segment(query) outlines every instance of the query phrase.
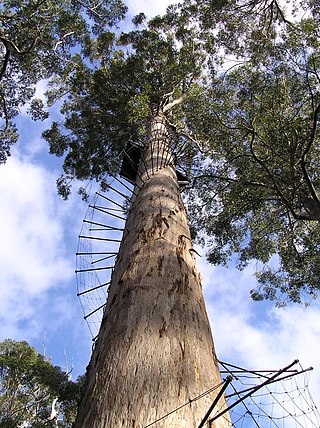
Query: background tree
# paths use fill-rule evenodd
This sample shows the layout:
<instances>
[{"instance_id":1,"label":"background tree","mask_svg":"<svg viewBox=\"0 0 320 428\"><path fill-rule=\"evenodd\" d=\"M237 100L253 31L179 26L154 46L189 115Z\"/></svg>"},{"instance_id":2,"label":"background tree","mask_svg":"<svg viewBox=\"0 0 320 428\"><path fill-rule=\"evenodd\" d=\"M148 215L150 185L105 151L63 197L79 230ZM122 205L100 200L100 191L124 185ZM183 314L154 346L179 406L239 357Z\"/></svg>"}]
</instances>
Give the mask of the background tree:
<instances>
[{"instance_id":1,"label":"background tree","mask_svg":"<svg viewBox=\"0 0 320 428\"><path fill-rule=\"evenodd\" d=\"M70 427L74 419L83 378L79 378L76 382L70 381L67 374L58 367L54 366L26 342L19 342L9 339L0 343L0 425L7 428L26 427L52 427L58 425L64 427Z\"/></svg>"},{"instance_id":2,"label":"background tree","mask_svg":"<svg viewBox=\"0 0 320 428\"><path fill-rule=\"evenodd\" d=\"M116 23L124 14L126 9L120 0L91 1L65 0L54 1L48 0L9 0L0 3L0 20L1 24L0 39L0 117L1 121L0 136L0 163L4 163L9 155L11 145L17 141L18 136L14 118L18 115L21 108L30 102L29 112L33 119L44 119L49 115L44 111L42 99L32 99L35 93L36 85L41 79L47 79L56 76L70 76L77 65L77 57L81 51L86 50L89 40L105 28Z\"/></svg>"}]
</instances>

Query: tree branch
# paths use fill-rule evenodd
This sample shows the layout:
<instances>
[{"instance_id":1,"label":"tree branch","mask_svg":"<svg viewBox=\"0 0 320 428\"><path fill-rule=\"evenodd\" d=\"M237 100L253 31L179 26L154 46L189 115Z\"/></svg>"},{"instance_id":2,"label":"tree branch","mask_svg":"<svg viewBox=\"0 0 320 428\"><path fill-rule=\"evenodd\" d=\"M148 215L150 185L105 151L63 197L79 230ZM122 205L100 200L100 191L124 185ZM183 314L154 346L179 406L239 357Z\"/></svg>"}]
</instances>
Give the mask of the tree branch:
<instances>
[{"instance_id":1,"label":"tree branch","mask_svg":"<svg viewBox=\"0 0 320 428\"><path fill-rule=\"evenodd\" d=\"M315 109L314 109L312 126L311 135L308 143L304 151L303 156L304 160L306 160L306 158L311 148L314 141L315 135L316 134L318 117L320 110L320 105L319 103Z\"/></svg>"},{"instance_id":2,"label":"tree branch","mask_svg":"<svg viewBox=\"0 0 320 428\"><path fill-rule=\"evenodd\" d=\"M0 19L8 19L6 20L12 19L16 19L16 16L12 14L13 15L6 15L0 14Z\"/></svg>"},{"instance_id":3,"label":"tree branch","mask_svg":"<svg viewBox=\"0 0 320 428\"><path fill-rule=\"evenodd\" d=\"M279 14L284 23L285 23L293 27L294 27L294 24L290 21L285 18L284 13L280 6L279 7L278 1L274 0L272 2L272 3L276 8L277 14Z\"/></svg>"},{"instance_id":4,"label":"tree branch","mask_svg":"<svg viewBox=\"0 0 320 428\"><path fill-rule=\"evenodd\" d=\"M180 131L181 135L188 139L197 147L200 152L201 153L205 153L205 149L204 151L205 146L208 142L209 140L205 142L204 143L200 141L200 142L194 138L188 133L183 131Z\"/></svg>"},{"instance_id":5,"label":"tree branch","mask_svg":"<svg viewBox=\"0 0 320 428\"><path fill-rule=\"evenodd\" d=\"M15 52L22 55L25 54L29 53L35 46L39 39L38 35L33 41L29 47L25 50L21 51L11 40L7 40L7 39L1 36L0 35L0 40L6 47L8 49L11 47Z\"/></svg>"},{"instance_id":6,"label":"tree branch","mask_svg":"<svg viewBox=\"0 0 320 428\"><path fill-rule=\"evenodd\" d=\"M306 182L312 196L312 198L317 205L319 212L320 210L320 201L315 188L311 180L307 170L307 157L310 151L315 138L317 126L318 117L320 110L320 104L318 104L314 112L313 117L313 121L311 135L308 143L305 149L301 159L300 164L304 178Z\"/></svg>"},{"instance_id":7,"label":"tree branch","mask_svg":"<svg viewBox=\"0 0 320 428\"><path fill-rule=\"evenodd\" d=\"M267 173L271 180L276 191L285 205L292 214L294 218L299 219L301 219L301 215L297 214L294 210L292 206L283 193L276 182L274 176L267 166L256 154L253 147L255 137L255 133L253 129L252 134L252 136L250 144L250 149L253 157L256 161Z\"/></svg>"},{"instance_id":8,"label":"tree branch","mask_svg":"<svg viewBox=\"0 0 320 428\"><path fill-rule=\"evenodd\" d=\"M320 79L317 69L314 56L312 53L311 58L312 56L313 70L313 75L314 73L318 81L318 83L320 83Z\"/></svg>"},{"instance_id":9,"label":"tree branch","mask_svg":"<svg viewBox=\"0 0 320 428\"><path fill-rule=\"evenodd\" d=\"M53 50L56 51L58 46L63 43L64 39L69 36L75 33L73 32L75 31L71 31L63 35L63 37L58 41L57 41Z\"/></svg>"},{"instance_id":10,"label":"tree branch","mask_svg":"<svg viewBox=\"0 0 320 428\"><path fill-rule=\"evenodd\" d=\"M182 94L180 97L174 100L163 107L163 113L165 113L171 110L177 105L183 104L182 103L186 97L186 94Z\"/></svg>"},{"instance_id":11,"label":"tree branch","mask_svg":"<svg viewBox=\"0 0 320 428\"><path fill-rule=\"evenodd\" d=\"M10 48L11 48L17 53L23 55L29 53L35 46L39 38L37 37L35 38L29 48L23 51L22 51L11 41L1 36L0 35L0 40L3 44L5 47L5 54L3 63L0 72L0 82L1 82L4 76L8 66L11 52L10 53ZM4 104L5 106L5 101L3 97L2 98L4 100ZM7 114L5 112L6 116L7 118Z\"/></svg>"},{"instance_id":12,"label":"tree branch","mask_svg":"<svg viewBox=\"0 0 320 428\"><path fill-rule=\"evenodd\" d=\"M2 101L4 114L5 116L5 121L6 125L5 126L5 131L8 128L9 124L9 118L8 114L6 101L4 96L0 92L0 97Z\"/></svg>"},{"instance_id":13,"label":"tree branch","mask_svg":"<svg viewBox=\"0 0 320 428\"><path fill-rule=\"evenodd\" d=\"M86 6L81 0L76 0L76 3L83 7L88 11L89 11L98 17L101 18L103 17L103 15L98 13L95 9L96 9L103 3L101 2L95 6L91 7L90 6Z\"/></svg>"},{"instance_id":14,"label":"tree branch","mask_svg":"<svg viewBox=\"0 0 320 428\"><path fill-rule=\"evenodd\" d=\"M4 59L0 72L0 81L2 80L4 76L9 62L10 54L10 50L7 43L5 42L3 42L3 43L5 47L5 54Z\"/></svg>"},{"instance_id":15,"label":"tree branch","mask_svg":"<svg viewBox=\"0 0 320 428\"><path fill-rule=\"evenodd\" d=\"M214 115L218 120L221 125L227 129L234 130L245 130L249 133L252 133L252 129L248 128L247 126L243 125L243 127L234 126L230 126L223 122L222 120L216 111L213 110L213 113Z\"/></svg>"},{"instance_id":16,"label":"tree branch","mask_svg":"<svg viewBox=\"0 0 320 428\"><path fill-rule=\"evenodd\" d=\"M193 137L192 137L190 133L184 131L183 129L179 130L177 125L173 124L169 122L169 126L173 128L174 130L174 131L188 139L196 146L201 153L204 153L204 149L203 148L205 145L209 140L205 143L200 142L198 141Z\"/></svg>"},{"instance_id":17,"label":"tree branch","mask_svg":"<svg viewBox=\"0 0 320 428\"><path fill-rule=\"evenodd\" d=\"M39 0L35 6L34 5L34 10L35 10L32 14L31 16L35 16L39 10L39 8L47 2L47 0Z\"/></svg>"}]
</instances>

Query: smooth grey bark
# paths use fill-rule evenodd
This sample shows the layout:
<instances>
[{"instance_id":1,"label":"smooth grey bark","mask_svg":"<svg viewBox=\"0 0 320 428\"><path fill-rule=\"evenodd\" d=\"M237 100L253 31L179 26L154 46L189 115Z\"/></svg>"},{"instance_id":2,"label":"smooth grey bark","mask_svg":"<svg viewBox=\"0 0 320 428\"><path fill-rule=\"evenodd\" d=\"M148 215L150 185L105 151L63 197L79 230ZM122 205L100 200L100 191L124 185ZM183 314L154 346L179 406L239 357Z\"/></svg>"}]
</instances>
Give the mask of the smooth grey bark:
<instances>
[{"instance_id":1,"label":"smooth grey bark","mask_svg":"<svg viewBox=\"0 0 320 428\"><path fill-rule=\"evenodd\" d=\"M87 373L87 381L74 428L97 428L108 427L143 428L174 410L180 408L151 426L177 428L193 428L198 426L219 390L221 383L210 327L204 303L200 276L196 266L185 209L181 198L172 156L168 149L170 141L164 117L156 117L151 124L150 141L140 168L138 183L136 189L137 193L128 216L124 233L113 274L107 303L99 334ZM212 428L225 428L231 426L227 414L211 424ZM216 390L200 399L189 402L215 386ZM218 404L219 409L226 404L222 398Z\"/></svg>"}]
</instances>

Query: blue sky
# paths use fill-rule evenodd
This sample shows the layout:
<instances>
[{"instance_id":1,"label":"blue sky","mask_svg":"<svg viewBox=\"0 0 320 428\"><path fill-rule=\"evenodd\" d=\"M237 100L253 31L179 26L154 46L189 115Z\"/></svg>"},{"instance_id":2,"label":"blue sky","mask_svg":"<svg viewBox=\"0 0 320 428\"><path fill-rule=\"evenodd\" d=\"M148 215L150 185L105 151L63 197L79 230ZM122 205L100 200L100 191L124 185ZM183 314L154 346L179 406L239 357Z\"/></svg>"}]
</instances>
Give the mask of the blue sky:
<instances>
[{"instance_id":1,"label":"blue sky","mask_svg":"<svg viewBox=\"0 0 320 428\"><path fill-rule=\"evenodd\" d=\"M53 363L62 367L74 365L73 377L84 372L90 357L92 342L76 293L75 260L78 238L87 206L74 191L69 201L63 201L56 193L55 181L61 172L61 160L49 155L47 145L41 138L41 129L47 125L48 121L40 124L33 122L22 112L18 121L21 137L6 165L0 167L1 220L0 273L1 294L0 305L0 340L7 338L29 341L40 352L52 357ZM320 406L320 361L319 357L320 339L320 302L316 301L307 309L297 305L278 310L268 303L255 303L250 299L249 291L256 284L253 278L254 264L241 272L236 270L209 266L203 256L197 262L203 278L203 287L217 353L221 360L253 369L278 369L298 358L304 367L314 366L309 384L314 399ZM133 15L143 10L149 17L163 11L168 1L127 1Z\"/></svg>"}]
</instances>

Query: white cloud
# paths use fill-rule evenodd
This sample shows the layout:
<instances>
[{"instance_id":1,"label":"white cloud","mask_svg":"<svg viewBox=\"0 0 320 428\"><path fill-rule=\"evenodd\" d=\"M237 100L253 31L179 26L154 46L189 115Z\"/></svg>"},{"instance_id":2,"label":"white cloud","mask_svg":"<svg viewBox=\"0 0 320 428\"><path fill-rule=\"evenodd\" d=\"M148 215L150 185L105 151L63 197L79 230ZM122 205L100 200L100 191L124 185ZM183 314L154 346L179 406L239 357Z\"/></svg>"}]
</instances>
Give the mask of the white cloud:
<instances>
[{"instance_id":1,"label":"white cloud","mask_svg":"<svg viewBox=\"0 0 320 428\"><path fill-rule=\"evenodd\" d=\"M2 226L0 230L0 284L1 288L0 311L1 324L0 331L1 338L8 337L15 338L28 330L28 338L37 335L44 327L39 319L44 315L43 311L53 310L48 299L48 293L53 291L59 294L59 289L69 282L73 275L74 267L67 256L66 243L64 239L65 232L63 224L66 213L63 203L56 194L55 185L55 177L47 172L41 167L26 161L16 155L8 160L7 164L0 167L0 185L1 203L0 218Z\"/></svg>"},{"instance_id":2,"label":"white cloud","mask_svg":"<svg viewBox=\"0 0 320 428\"><path fill-rule=\"evenodd\" d=\"M45 102L46 100L45 93L48 89L48 80L44 79L42 79L36 84L36 88L35 97L36 98L43 100Z\"/></svg>"},{"instance_id":3,"label":"white cloud","mask_svg":"<svg viewBox=\"0 0 320 428\"><path fill-rule=\"evenodd\" d=\"M167 7L170 5L178 2L178 0L162 0L157 2L145 0L128 0L124 2L126 3L129 9L129 14L135 15L143 11L147 17L151 18L156 15L165 13Z\"/></svg>"}]
</instances>

